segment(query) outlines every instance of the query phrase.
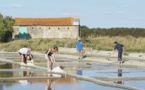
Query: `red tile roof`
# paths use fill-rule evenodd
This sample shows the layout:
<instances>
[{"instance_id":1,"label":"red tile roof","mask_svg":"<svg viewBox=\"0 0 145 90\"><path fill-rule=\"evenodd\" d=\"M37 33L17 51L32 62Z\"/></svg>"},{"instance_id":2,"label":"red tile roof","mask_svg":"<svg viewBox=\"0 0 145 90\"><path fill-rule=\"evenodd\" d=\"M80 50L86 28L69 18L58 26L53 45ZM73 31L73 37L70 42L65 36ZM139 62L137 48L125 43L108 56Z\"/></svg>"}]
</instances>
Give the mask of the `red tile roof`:
<instances>
[{"instance_id":1,"label":"red tile roof","mask_svg":"<svg viewBox=\"0 0 145 90\"><path fill-rule=\"evenodd\" d=\"M16 18L15 20L15 24L13 25L18 26L34 26L38 25L43 26L72 26L73 24L73 18Z\"/></svg>"}]
</instances>

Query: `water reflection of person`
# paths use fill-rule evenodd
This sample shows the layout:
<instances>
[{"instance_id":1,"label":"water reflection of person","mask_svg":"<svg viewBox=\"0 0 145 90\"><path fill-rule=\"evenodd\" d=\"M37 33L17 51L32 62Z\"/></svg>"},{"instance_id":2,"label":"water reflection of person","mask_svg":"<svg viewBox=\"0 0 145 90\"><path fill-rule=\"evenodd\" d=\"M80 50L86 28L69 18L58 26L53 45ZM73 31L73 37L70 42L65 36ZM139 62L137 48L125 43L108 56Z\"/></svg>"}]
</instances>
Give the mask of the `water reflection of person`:
<instances>
[{"instance_id":1,"label":"water reflection of person","mask_svg":"<svg viewBox=\"0 0 145 90\"><path fill-rule=\"evenodd\" d=\"M83 75L82 72L82 70L80 69L77 70L77 75Z\"/></svg>"},{"instance_id":2,"label":"water reflection of person","mask_svg":"<svg viewBox=\"0 0 145 90\"><path fill-rule=\"evenodd\" d=\"M118 77L122 77L122 67L119 67L118 70ZM121 80L113 82L119 84L123 84L125 83Z\"/></svg>"},{"instance_id":3,"label":"water reflection of person","mask_svg":"<svg viewBox=\"0 0 145 90\"><path fill-rule=\"evenodd\" d=\"M29 80L19 80L19 83L23 85L28 85L33 83ZM23 71L22 73L22 77L26 77L30 75L26 73L28 72L27 71Z\"/></svg>"},{"instance_id":4,"label":"water reflection of person","mask_svg":"<svg viewBox=\"0 0 145 90\"><path fill-rule=\"evenodd\" d=\"M77 75L83 75L82 70L82 66L79 60L77 71Z\"/></svg>"},{"instance_id":5,"label":"water reflection of person","mask_svg":"<svg viewBox=\"0 0 145 90\"><path fill-rule=\"evenodd\" d=\"M47 79L47 84L45 88L45 90L55 90L55 82L56 80L51 79ZM48 76L51 77L53 76Z\"/></svg>"}]
</instances>

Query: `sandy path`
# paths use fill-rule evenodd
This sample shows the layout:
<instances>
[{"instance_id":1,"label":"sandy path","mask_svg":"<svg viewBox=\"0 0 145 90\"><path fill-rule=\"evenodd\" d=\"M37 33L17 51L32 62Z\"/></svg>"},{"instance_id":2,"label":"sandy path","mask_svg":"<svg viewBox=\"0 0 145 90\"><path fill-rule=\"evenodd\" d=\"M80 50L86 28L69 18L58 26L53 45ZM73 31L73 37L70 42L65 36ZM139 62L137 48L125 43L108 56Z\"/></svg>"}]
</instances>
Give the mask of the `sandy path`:
<instances>
[{"instance_id":1,"label":"sandy path","mask_svg":"<svg viewBox=\"0 0 145 90\"><path fill-rule=\"evenodd\" d=\"M83 60L96 62L103 63L108 63L116 65L120 65L117 60L117 51L113 54L112 55L112 51L102 51L87 49L85 49L84 57L85 56L87 57L82 59ZM137 53L133 52L135 53L128 53L128 56L124 56L123 54L123 60L125 60L125 64L124 62L121 66L132 67L145 68L145 53ZM55 56L63 58L67 58L71 59L78 60L77 52L75 48L59 48L59 53Z\"/></svg>"}]
</instances>

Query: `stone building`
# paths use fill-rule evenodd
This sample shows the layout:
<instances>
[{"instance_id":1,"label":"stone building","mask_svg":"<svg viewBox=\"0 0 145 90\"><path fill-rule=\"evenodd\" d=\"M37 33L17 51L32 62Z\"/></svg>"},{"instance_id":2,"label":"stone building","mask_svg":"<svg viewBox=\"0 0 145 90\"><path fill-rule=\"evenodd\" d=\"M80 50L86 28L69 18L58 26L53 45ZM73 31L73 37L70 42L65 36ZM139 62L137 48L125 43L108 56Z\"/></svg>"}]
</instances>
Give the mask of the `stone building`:
<instances>
[{"instance_id":1,"label":"stone building","mask_svg":"<svg viewBox=\"0 0 145 90\"><path fill-rule=\"evenodd\" d=\"M39 38L77 38L80 34L80 21L78 17L68 17L66 18L17 18L15 19L15 23L13 27L14 32L13 33L12 38L15 39L22 39Z\"/></svg>"}]
</instances>

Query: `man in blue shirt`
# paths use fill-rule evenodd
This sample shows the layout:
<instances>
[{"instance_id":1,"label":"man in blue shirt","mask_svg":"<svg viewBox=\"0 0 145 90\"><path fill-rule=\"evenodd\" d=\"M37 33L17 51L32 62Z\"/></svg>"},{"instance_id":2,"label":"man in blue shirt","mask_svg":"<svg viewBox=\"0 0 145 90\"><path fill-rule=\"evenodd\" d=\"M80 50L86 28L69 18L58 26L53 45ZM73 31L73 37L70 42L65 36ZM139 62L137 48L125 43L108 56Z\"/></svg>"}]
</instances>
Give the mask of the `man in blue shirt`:
<instances>
[{"instance_id":1,"label":"man in blue shirt","mask_svg":"<svg viewBox=\"0 0 145 90\"><path fill-rule=\"evenodd\" d=\"M118 52L118 60L120 64L124 63L124 61L122 61L123 46L124 46L124 45L117 43L119 42L114 42L115 46L114 47L113 53L115 49L116 50L117 48Z\"/></svg>"},{"instance_id":2,"label":"man in blue shirt","mask_svg":"<svg viewBox=\"0 0 145 90\"><path fill-rule=\"evenodd\" d=\"M83 44L81 40L80 41L80 37L79 37L77 42L76 43L76 48L78 52L79 59L83 58L82 55L83 48Z\"/></svg>"}]
</instances>

